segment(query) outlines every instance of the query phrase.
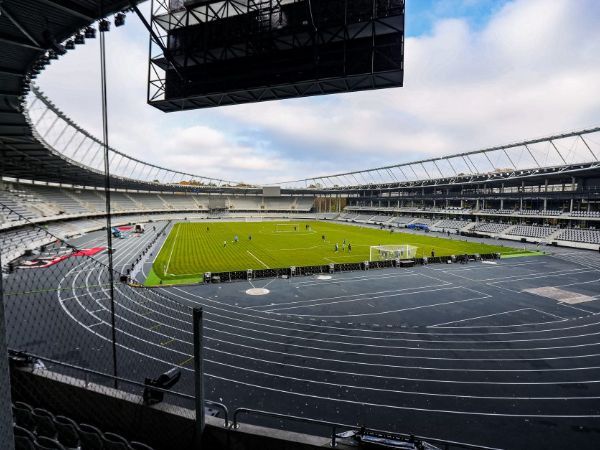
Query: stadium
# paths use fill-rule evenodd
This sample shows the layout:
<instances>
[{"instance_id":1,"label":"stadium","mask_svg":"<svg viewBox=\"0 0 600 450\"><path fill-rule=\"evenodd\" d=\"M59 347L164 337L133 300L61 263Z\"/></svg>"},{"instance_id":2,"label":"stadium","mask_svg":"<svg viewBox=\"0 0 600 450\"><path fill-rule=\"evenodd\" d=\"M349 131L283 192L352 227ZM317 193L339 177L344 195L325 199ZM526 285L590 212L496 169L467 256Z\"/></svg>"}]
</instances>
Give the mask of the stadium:
<instances>
[{"instance_id":1,"label":"stadium","mask_svg":"<svg viewBox=\"0 0 600 450\"><path fill-rule=\"evenodd\" d=\"M0 448L5 449L252 449L375 448L432 449L596 449L600 434L600 306L600 127L590 127L481 148L372 167L289 179L283 174L277 183L248 183L170 168L109 146L106 100L103 96L103 137L83 128L42 90L35 79L87 40L99 39L104 58L104 34L128 21L141 20L150 35L147 107L169 112L299 98L404 87L404 44L405 4L404 0L152 1L149 20L137 7L144 1L106 0L0 0L0 380Z\"/></svg>"}]
</instances>

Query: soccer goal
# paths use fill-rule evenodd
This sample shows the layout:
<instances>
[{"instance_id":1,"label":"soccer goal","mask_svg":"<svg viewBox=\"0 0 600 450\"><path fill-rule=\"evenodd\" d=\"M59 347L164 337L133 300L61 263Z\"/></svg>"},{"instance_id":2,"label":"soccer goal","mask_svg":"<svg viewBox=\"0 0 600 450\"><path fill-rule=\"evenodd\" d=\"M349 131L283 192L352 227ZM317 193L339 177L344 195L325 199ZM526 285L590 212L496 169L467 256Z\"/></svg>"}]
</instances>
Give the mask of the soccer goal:
<instances>
[{"instance_id":1,"label":"soccer goal","mask_svg":"<svg viewBox=\"0 0 600 450\"><path fill-rule=\"evenodd\" d=\"M276 232L296 232L300 231L300 225L296 223L277 223L276 226Z\"/></svg>"},{"instance_id":2,"label":"soccer goal","mask_svg":"<svg viewBox=\"0 0 600 450\"><path fill-rule=\"evenodd\" d=\"M380 261L400 259L401 260L412 259L416 257L418 247L410 245L379 245L375 246L370 246L370 254L369 261Z\"/></svg>"}]
</instances>

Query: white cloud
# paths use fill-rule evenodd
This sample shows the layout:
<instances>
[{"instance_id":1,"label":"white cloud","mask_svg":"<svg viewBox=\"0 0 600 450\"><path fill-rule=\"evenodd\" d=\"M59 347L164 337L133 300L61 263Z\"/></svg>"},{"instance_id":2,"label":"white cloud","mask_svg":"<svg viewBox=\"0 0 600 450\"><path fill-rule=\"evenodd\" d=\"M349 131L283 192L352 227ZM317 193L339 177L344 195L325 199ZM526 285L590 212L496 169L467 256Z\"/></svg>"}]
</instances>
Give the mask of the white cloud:
<instances>
[{"instance_id":1,"label":"white cloud","mask_svg":"<svg viewBox=\"0 0 600 450\"><path fill-rule=\"evenodd\" d=\"M593 0L516 0L499 9L485 26L473 30L464 19L439 19L430 35L407 38L405 50L405 88L249 105L165 115L145 104L147 59L147 36L131 16L127 33L117 30L109 33L109 74L111 143L121 150L141 158L185 171L257 183L363 168L367 165L382 165L482 147L597 125L600 108L600 35L597 19L600 15L600 2ZM56 103L85 127L98 135L100 130L99 111L98 48L87 45L57 63L42 77L42 86Z\"/></svg>"}]
</instances>

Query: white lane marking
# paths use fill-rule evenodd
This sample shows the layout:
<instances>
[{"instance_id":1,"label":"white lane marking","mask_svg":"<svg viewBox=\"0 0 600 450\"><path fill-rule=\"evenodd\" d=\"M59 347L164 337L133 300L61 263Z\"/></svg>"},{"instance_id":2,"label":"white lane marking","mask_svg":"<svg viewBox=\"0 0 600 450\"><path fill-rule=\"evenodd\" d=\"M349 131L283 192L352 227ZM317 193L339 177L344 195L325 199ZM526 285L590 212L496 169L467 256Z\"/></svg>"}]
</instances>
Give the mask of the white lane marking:
<instances>
[{"instance_id":1,"label":"white lane marking","mask_svg":"<svg viewBox=\"0 0 600 450\"><path fill-rule=\"evenodd\" d=\"M354 294L349 294L338 296L322 297L306 300L278 303L276 309L282 306L307 304L305 306L315 306L331 304L340 302L340 303L382 298L388 298L400 295L408 291L416 291L420 289L434 288L444 288L454 285L448 282L434 285L425 285L389 290L370 292L366 292ZM269 308L273 305L257 305L246 308L258 311L262 308ZM313 303L315 302L319 302L314 305L308 305L308 303ZM338 300L340 301L326 302L331 300ZM418 292L430 292L426 290ZM266 311L271 311L274 309L269 309ZM360 297L368 297L365 299ZM458 286L454 288L459 288Z\"/></svg>"},{"instance_id":2,"label":"white lane marking","mask_svg":"<svg viewBox=\"0 0 600 450\"><path fill-rule=\"evenodd\" d=\"M313 329L331 329L343 331L348 331L347 327L339 327L334 324L322 325L303 322L297 322L290 319L284 320L271 316L248 314L248 308L241 307L218 301L189 292L179 287L172 287L169 292L173 296L190 303L206 307L216 311L220 311L248 318L269 322L297 325ZM549 333L597 326L600 322L592 322L585 324L580 324L567 327L546 328L538 330L498 331L492 332L488 331L482 332L452 332L451 336L495 336ZM441 333L412 331L381 330L354 328L354 332L390 335L427 336L449 336L448 332ZM307 332L299 329L283 327L266 323L248 322L248 319L243 320L237 319L211 312L211 314L233 320L255 323L260 326L288 329L295 331ZM527 326L557 324L556 320L547 322L497 326L493 328L505 328L510 327L515 328ZM179 302L163 295L164 300L180 305ZM369 336L356 336L356 338L372 338ZM593 313L588 316L596 316L600 313ZM464 326L460 328L482 328ZM393 339L404 340L404 338L391 338ZM186 295L180 295L175 292L180 292ZM201 303L194 299L201 299ZM388 339L387 338L374 338L376 339Z\"/></svg>"},{"instance_id":3,"label":"white lane marking","mask_svg":"<svg viewBox=\"0 0 600 450\"><path fill-rule=\"evenodd\" d=\"M442 327L443 325L447 325L455 323L459 323L467 321L470 321L482 318L488 318L501 315L532 309L533 308L523 308L491 314L478 316L457 320L441 323L430 325L430 327Z\"/></svg>"},{"instance_id":4,"label":"white lane marking","mask_svg":"<svg viewBox=\"0 0 600 450\"><path fill-rule=\"evenodd\" d=\"M491 295L484 294L483 296L445 302L417 306L369 313L362 313L338 315L321 315L293 314L294 316L301 317L307 317L307 316L319 318L336 318L359 317L380 315L431 308L453 304L462 303L482 299L492 298ZM393 296L404 296L413 295L425 292L431 292L449 290L460 289L471 290L460 286L456 286L454 287L447 287L436 289L432 289L421 291L414 291L407 293L394 294ZM295 306L297 307L278 308L266 311L281 315L281 311L286 311L291 309L304 308L308 306ZM337 301L339 302L321 303L320 305L341 303L345 303L347 301Z\"/></svg>"},{"instance_id":5,"label":"white lane marking","mask_svg":"<svg viewBox=\"0 0 600 450\"><path fill-rule=\"evenodd\" d=\"M302 378L276 374L237 366L207 359L206 362L224 366L238 370L248 372L289 380L307 383L346 388L364 391L368 391L392 393L437 397L443 397L473 399L504 400L529 400L533 401L540 400L598 400L600 397L538 397L498 396L478 396L459 394L432 393L428 392L399 390L393 390L364 386L349 385ZM152 346L164 348L164 346L155 343L138 337L122 330L118 329L117 331L128 336ZM166 335L151 330L147 330L153 333L166 337ZM170 350L175 353L184 354L184 353L168 348L165 350ZM135 323L125 320L137 326L141 327ZM95 324L87 327L89 328L100 324ZM240 356L235 354L229 354L234 356ZM178 340L173 337L173 341ZM226 351L221 353L228 354ZM254 358L245 358L248 359L256 359ZM259 358L255 360L261 361Z\"/></svg>"},{"instance_id":6,"label":"white lane marking","mask_svg":"<svg viewBox=\"0 0 600 450\"><path fill-rule=\"evenodd\" d=\"M267 269L271 268L252 253L248 250L247 249L247 253L251 256L262 265Z\"/></svg>"},{"instance_id":7,"label":"white lane marking","mask_svg":"<svg viewBox=\"0 0 600 450\"><path fill-rule=\"evenodd\" d=\"M563 321L568 320L563 317L550 313L533 308L527 307L529 308L524 308L507 311L491 314L472 317L443 323L432 325L429 327L450 328L461 328L459 327L447 327L443 326L446 325L479 319L482 318L488 318L501 315L528 310L532 310L538 312L538 313L555 317ZM476 325L472 327L485 327L488 325ZM528 339L527 342L531 341L531 339ZM541 340L547 340L546 338ZM498 342L497 340L492 342Z\"/></svg>"}]
</instances>

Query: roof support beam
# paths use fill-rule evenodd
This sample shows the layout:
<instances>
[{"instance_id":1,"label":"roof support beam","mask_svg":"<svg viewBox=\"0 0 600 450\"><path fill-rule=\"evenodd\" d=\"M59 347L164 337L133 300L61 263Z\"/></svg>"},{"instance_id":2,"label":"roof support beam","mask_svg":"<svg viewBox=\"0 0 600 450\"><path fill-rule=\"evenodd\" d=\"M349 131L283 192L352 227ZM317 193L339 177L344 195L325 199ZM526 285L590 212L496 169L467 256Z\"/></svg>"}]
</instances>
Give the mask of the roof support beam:
<instances>
[{"instance_id":1,"label":"roof support beam","mask_svg":"<svg viewBox=\"0 0 600 450\"><path fill-rule=\"evenodd\" d=\"M41 49L41 45L39 43L24 27L19 21L14 18L10 12L5 9L7 8L0 6L0 12L12 22L15 27L26 37L37 47Z\"/></svg>"},{"instance_id":2,"label":"roof support beam","mask_svg":"<svg viewBox=\"0 0 600 450\"><path fill-rule=\"evenodd\" d=\"M0 43L5 43L7 44L21 47L35 50L39 51L43 51L44 50L40 47L20 41L14 40L15 39L0 36Z\"/></svg>"},{"instance_id":3,"label":"roof support beam","mask_svg":"<svg viewBox=\"0 0 600 450\"><path fill-rule=\"evenodd\" d=\"M6 68L4 67L0 67L0 75L5 75L19 77L23 77L26 75L13 69Z\"/></svg>"},{"instance_id":4,"label":"roof support beam","mask_svg":"<svg viewBox=\"0 0 600 450\"><path fill-rule=\"evenodd\" d=\"M66 12L71 15L85 20L91 22L92 22L96 19L91 11L85 11L75 4L65 0L36 0L37 2L42 3L60 10Z\"/></svg>"}]
</instances>

